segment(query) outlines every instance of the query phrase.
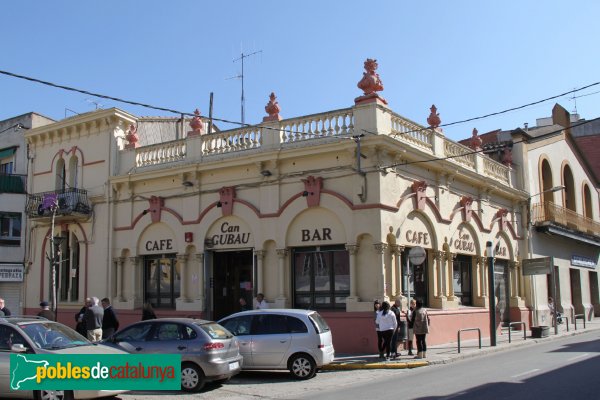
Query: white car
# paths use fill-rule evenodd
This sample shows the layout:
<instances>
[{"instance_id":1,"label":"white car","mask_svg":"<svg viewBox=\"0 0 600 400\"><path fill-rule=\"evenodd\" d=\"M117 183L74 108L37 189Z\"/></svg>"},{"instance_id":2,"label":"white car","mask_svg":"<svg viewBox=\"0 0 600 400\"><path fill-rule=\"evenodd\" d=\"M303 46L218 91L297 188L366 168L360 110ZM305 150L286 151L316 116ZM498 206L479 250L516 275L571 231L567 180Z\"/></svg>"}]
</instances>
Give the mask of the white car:
<instances>
[{"instance_id":1,"label":"white car","mask_svg":"<svg viewBox=\"0 0 600 400\"><path fill-rule=\"evenodd\" d=\"M29 354L127 354L127 352L101 345L93 344L74 330L62 324L39 317L0 317L0 399L13 398L44 400L56 400L89 399L113 396L127 391L120 390L86 390L78 391L67 390L63 391L53 390L42 391L20 390L10 390L10 355L18 353Z\"/></svg>"},{"instance_id":2,"label":"white car","mask_svg":"<svg viewBox=\"0 0 600 400\"><path fill-rule=\"evenodd\" d=\"M331 331L325 320L315 311L292 309L265 309L240 312L229 316L218 322L238 337L240 352L243 357L243 370L256 370L287 369L296 379L308 379L313 378L319 368L332 362L334 358L334 351Z\"/></svg>"}]
</instances>

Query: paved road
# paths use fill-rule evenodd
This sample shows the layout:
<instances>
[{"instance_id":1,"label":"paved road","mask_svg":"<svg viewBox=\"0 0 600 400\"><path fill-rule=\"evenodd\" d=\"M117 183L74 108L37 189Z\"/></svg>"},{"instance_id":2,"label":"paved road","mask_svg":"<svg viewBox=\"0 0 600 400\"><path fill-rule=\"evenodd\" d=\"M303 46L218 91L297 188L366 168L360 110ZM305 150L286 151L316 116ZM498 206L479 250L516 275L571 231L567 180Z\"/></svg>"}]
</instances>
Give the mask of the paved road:
<instances>
[{"instance_id":1,"label":"paved road","mask_svg":"<svg viewBox=\"0 0 600 400\"><path fill-rule=\"evenodd\" d=\"M310 399L314 398L343 400L356 399L458 399L462 400L477 399L553 399L598 399L597 373L600 369L600 332L595 331L504 351L442 365L437 365L409 370L370 370L321 372L315 378L308 381L294 381L285 373L242 373L224 385L208 385L206 392L190 395L179 392L140 392L119 396L124 400L142 400L176 397L181 400L194 399Z\"/></svg>"}]
</instances>

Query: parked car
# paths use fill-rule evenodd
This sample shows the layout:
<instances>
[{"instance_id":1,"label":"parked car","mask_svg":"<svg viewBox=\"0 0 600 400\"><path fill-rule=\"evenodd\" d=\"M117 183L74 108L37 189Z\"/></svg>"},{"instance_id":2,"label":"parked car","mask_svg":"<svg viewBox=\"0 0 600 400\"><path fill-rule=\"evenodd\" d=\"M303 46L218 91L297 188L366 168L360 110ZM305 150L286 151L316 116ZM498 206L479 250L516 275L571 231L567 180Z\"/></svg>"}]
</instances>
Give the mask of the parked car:
<instances>
[{"instance_id":1,"label":"parked car","mask_svg":"<svg viewBox=\"0 0 600 400\"><path fill-rule=\"evenodd\" d=\"M231 333L216 322L189 318L162 318L137 322L117 332L102 343L136 354L151 354L155 353L172 354L180 354L182 359L181 370L181 388L186 391L200 391L207 381L226 381L236 374L240 372L243 360L240 354L238 341Z\"/></svg>"},{"instance_id":2,"label":"parked car","mask_svg":"<svg viewBox=\"0 0 600 400\"><path fill-rule=\"evenodd\" d=\"M43 400L55 400L88 399L111 396L126 392L122 390L97 390L73 391L67 390L63 391L47 390L37 391L19 390L15 391L10 389L10 353L37 354L127 354L124 351L92 343L72 329L62 324L39 317L0 317L0 399L11 398L21 398Z\"/></svg>"},{"instance_id":3,"label":"parked car","mask_svg":"<svg viewBox=\"0 0 600 400\"><path fill-rule=\"evenodd\" d=\"M288 369L293 376L298 379L309 379L315 376L317 370L323 366L332 362L334 358L334 350L331 331L325 320L315 311L291 309L264 309L240 312L229 316L219 321L223 326L237 336L240 344L240 352L244 358L243 370Z\"/></svg>"}]
</instances>

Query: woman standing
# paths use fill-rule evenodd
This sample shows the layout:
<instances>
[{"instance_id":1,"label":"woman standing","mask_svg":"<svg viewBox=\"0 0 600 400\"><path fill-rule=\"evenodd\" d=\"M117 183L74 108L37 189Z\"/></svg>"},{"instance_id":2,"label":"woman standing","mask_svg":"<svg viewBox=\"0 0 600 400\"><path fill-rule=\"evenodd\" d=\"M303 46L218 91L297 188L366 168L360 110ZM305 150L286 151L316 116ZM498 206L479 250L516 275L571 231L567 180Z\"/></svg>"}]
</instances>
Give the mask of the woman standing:
<instances>
[{"instance_id":1,"label":"woman standing","mask_svg":"<svg viewBox=\"0 0 600 400\"><path fill-rule=\"evenodd\" d=\"M397 328L397 321L396 317L394 313L390 311L390 305L388 301L384 301L381 307L381 311L378 315L376 322L378 324L381 335L383 339L383 348L380 352L380 358L383 350L384 350L386 355L386 360L389 360L391 355L391 340L393 335Z\"/></svg>"},{"instance_id":2,"label":"woman standing","mask_svg":"<svg viewBox=\"0 0 600 400\"><path fill-rule=\"evenodd\" d=\"M418 353L415 358L419 359L426 358L426 336L429 331L429 318L426 310L422 307L423 305L421 300L416 300L416 306L412 316L412 320L414 335L416 336L417 348Z\"/></svg>"},{"instance_id":3,"label":"woman standing","mask_svg":"<svg viewBox=\"0 0 600 400\"><path fill-rule=\"evenodd\" d=\"M408 331L406 347L408 350L408 355L413 355L413 343L414 335L412 315L416 305L415 299L411 299L410 302L409 308L405 314L408 327Z\"/></svg>"},{"instance_id":4,"label":"woman standing","mask_svg":"<svg viewBox=\"0 0 600 400\"><path fill-rule=\"evenodd\" d=\"M375 328L377 336L377 345L379 354L379 358L383 358L383 337L380 330L378 322L378 317L381 312L380 308L381 304L380 304L379 300L375 300L374 303L374 316Z\"/></svg>"}]
</instances>

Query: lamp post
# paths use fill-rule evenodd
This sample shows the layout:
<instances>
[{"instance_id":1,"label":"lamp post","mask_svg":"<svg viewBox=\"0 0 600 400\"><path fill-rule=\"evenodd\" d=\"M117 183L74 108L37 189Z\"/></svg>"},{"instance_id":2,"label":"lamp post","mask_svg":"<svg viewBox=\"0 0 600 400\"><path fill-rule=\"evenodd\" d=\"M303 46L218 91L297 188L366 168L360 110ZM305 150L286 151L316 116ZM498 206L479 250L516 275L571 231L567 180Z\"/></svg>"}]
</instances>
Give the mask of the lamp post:
<instances>
[{"instance_id":1,"label":"lamp post","mask_svg":"<svg viewBox=\"0 0 600 400\"><path fill-rule=\"evenodd\" d=\"M488 287L489 297L490 331L490 346L496 346L496 307L495 290L494 267L494 250L492 241L486 241L486 255L488 259Z\"/></svg>"}]
</instances>

